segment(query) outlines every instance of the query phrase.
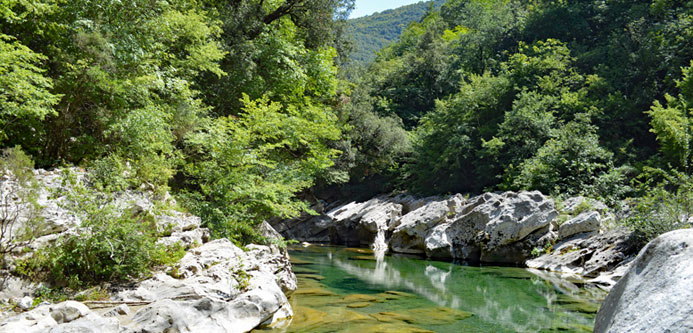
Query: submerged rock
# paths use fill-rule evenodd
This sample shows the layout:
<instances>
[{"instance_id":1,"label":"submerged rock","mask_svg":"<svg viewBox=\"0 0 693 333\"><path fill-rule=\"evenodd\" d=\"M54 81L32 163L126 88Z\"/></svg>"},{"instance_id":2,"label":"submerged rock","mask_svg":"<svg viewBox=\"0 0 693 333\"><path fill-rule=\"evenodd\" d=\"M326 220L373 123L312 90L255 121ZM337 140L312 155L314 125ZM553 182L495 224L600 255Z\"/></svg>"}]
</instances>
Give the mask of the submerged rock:
<instances>
[{"instance_id":1,"label":"submerged rock","mask_svg":"<svg viewBox=\"0 0 693 333\"><path fill-rule=\"evenodd\" d=\"M693 331L693 278L693 230L678 230L661 235L642 249L626 274L613 288L602 305L596 318L595 332L688 332Z\"/></svg>"}]
</instances>

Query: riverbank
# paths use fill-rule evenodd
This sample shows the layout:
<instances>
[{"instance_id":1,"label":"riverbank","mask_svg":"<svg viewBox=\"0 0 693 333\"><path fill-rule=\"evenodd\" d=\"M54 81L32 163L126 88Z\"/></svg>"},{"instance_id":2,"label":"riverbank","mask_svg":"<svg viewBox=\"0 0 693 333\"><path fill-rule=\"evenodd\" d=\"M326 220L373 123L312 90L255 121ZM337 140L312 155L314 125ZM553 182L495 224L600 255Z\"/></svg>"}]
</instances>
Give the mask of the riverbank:
<instances>
[{"instance_id":1,"label":"riverbank","mask_svg":"<svg viewBox=\"0 0 693 333\"><path fill-rule=\"evenodd\" d=\"M71 332L117 333L138 332L246 332L257 327L277 327L288 324L293 312L285 294L296 289L296 279L291 269L287 252L276 245L247 245L243 250L226 239L211 240L209 230L203 227L201 218L173 209L177 206L172 196L145 190L129 190L108 195L98 192L76 205L71 204L75 197L91 191L84 170L74 168L54 171L33 170L36 183L34 204L13 199L25 189L11 177L3 177L0 181L3 229L2 248L10 250L3 254L3 278L0 294L0 332L14 333ZM72 252L72 257L56 257L65 260L85 260L89 264L79 276L87 276L110 269L124 269L141 254L134 252L136 244L126 242L149 231L140 229L128 229L126 234L114 232L130 221L153 231L151 241L163 251L174 254L168 263L147 267L150 271L120 279L98 283L62 285L49 282L50 273L26 269L33 259L53 256L67 245L85 240L87 245ZM271 239L280 237L265 223L262 233ZM90 207L109 207L91 215L86 213ZM27 226L41 226L28 232ZM100 228L102 219L107 228ZM107 246L103 252L98 246Z\"/></svg>"},{"instance_id":2,"label":"riverbank","mask_svg":"<svg viewBox=\"0 0 693 333\"><path fill-rule=\"evenodd\" d=\"M596 200L580 197L570 198L557 204L553 199L538 192L507 192L503 193L487 193L469 198L459 195L418 198L408 195L380 196L364 202L330 203L318 202L313 207L319 214L315 216L305 215L297 219L271 222L285 238L312 243L365 247L377 247L393 253L410 254L437 260L482 264L520 266L568 274L572 278L599 285L608 290L627 270L638 249L629 232L617 226L615 214L604 204Z\"/></svg>"}]
</instances>

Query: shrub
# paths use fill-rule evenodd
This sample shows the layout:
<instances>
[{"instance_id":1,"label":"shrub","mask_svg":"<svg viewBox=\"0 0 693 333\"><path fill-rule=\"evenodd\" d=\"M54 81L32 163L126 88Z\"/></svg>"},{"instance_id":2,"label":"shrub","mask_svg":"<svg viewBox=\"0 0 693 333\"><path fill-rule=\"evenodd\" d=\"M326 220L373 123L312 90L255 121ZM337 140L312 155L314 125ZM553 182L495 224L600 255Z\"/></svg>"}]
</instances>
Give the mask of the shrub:
<instances>
[{"instance_id":1,"label":"shrub","mask_svg":"<svg viewBox=\"0 0 693 333\"><path fill-rule=\"evenodd\" d=\"M520 166L520 172L513 185L518 188L539 190L545 193L558 194L556 193L577 194L583 192L585 188L592 187L601 176L609 172L612 168L612 153L600 146L595 128L586 121L571 122L557 131L557 137L548 141L539 149L534 157L526 160Z\"/></svg>"},{"instance_id":2,"label":"shrub","mask_svg":"<svg viewBox=\"0 0 693 333\"><path fill-rule=\"evenodd\" d=\"M634 211L624 222L626 226L633 230L638 241L644 244L664 233L674 230L691 227L690 219L693 215L693 182L689 175L674 171L668 173L661 170L646 170L643 175L648 178L653 177L652 171L659 173L664 179L654 186L646 183L642 185L649 188L643 196L635 200Z\"/></svg>"},{"instance_id":3,"label":"shrub","mask_svg":"<svg viewBox=\"0 0 693 333\"><path fill-rule=\"evenodd\" d=\"M143 214L132 216L126 210L118 209L111 195L104 193L97 193L79 184L74 184L68 194L69 202L66 206L82 218L81 227L73 234L61 237L55 245L42 250L18 265L17 273L35 279L45 280L56 286L74 289L95 285L103 282L132 280L146 276L154 266L175 263L185 253L179 245L170 248L157 244L158 232L153 220L149 215Z\"/></svg>"},{"instance_id":4,"label":"shrub","mask_svg":"<svg viewBox=\"0 0 693 333\"><path fill-rule=\"evenodd\" d=\"M340 131L334 124L336 120L333 114L312 104L297 106L272 102L266 97L251 101L248 96L244 96L245 107L242 114L237 117L222 117L210 122L207 127L188 136L186 143L189 158L185 168L187 187L180 196L182 203L194 214L200 216L216 238L226 237L240 245L263 239L254 229L263 221L273 217L294 217L309 209L306 203L296 198L297 193L312 186L316 177L331 166L338 152L328 147L327 143L339 139Z\"/></svg>"}]
</instances>

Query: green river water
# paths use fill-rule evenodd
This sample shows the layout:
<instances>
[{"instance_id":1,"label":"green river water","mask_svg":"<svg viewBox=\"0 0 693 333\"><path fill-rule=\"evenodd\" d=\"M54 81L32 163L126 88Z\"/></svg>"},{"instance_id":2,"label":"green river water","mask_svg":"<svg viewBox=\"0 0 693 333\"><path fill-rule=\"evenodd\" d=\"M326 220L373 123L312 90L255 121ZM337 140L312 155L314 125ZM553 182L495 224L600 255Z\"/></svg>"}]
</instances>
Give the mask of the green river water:
<instances>
[{"instance_id":1,"label":"green river water","mask_svg":"<svg viewBox=\"0 0 693 333\"><path fill-rule=\"evenodd\" d=\"M541 332L567 331L572 332L591 332L600 301L606 296L604 292L595 288L587 289L561 276L545 272L516 268L488 266L468 266L401 256L388 256L377 262L370 250L321 246L295 247L289 252L299 283L299 289L289 297L294 310L294 317L289 327L274 330L280 332Z\"/></svg>"}]
</instances>

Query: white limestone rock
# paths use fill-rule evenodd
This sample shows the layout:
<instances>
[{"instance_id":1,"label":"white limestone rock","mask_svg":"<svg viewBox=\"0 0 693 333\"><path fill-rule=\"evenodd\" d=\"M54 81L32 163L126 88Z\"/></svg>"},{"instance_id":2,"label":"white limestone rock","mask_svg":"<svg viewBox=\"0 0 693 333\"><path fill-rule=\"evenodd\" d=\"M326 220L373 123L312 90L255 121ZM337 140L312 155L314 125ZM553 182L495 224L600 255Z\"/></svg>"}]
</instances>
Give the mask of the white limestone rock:
<instances>
[{"instance_id":1,"label":"white limestone rock","mask_svg":"<svg viewBox=\"0 0 693 333\"><path fill-rule=\"evenodd\" d=\"M686 229L669 232L658 237L641 250L627 273L612 289L599 310L595 324L595 332L689 332L693 331L693 275L693 230Z\"/></svg>"},{"instance_id":2,"label":"white limestone rock","mask_svg":"<svg viewBox=\"0 0 693 333\"><path fill-rule=\"evenodd\" d=\"M595 211L591 211L587 212L584 212L560 225L558 232L559 239L564 239L579 233L590 232L594 232L599 231L601 224L601 216L599 212Z\"/></svg>"},{"instance_id":3,"label":"white limestone rock","mask_svg":"<svg viewBox=\"0 0 693 333\"><path fill-rule=\"evenodd\" d=\"M460 206L464 199L461 200L457 197L452 198L429 202L415 210L408 213L402 217L394 230L390 241L390 245L393 251L401 253L418 253L422 254L425 252L427 236L437 225L456 215L456 209ZM439 237L434 236L429 242L434 247L443 246L440 242Z\"/></svg>"}]
</instances>

